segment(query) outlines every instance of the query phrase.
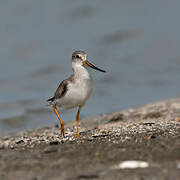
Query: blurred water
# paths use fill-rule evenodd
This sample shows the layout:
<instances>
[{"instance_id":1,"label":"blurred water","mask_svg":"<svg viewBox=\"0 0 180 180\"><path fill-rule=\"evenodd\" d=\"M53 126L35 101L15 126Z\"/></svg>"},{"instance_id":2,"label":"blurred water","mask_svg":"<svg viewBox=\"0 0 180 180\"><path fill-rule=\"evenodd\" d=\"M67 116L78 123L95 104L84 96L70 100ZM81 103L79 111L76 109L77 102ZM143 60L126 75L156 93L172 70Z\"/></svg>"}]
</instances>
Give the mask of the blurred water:
<instances>
[{"instance_id":1,"label":"blurred water","mask_svg":"<svg viewBox=\"0 0 180 180\"><path fill-rule=\"evenodd\" d=\"M179 76L180 72L180 26L179 19L180 13L179 9L180 5L180 0L153 0L149 1L135 0L90 1L78 0L79 1L67 0L62 1L54 0L49 1L47 0L1 0L0 5L0 102L0 135L22 130L57 124L57 120L50 107L47 106L46 99L52 96L58 85L62 80L71 74L71 67L70 60L72 51L80 49L86 51L90 60L95 64L100 67L107 70L106 74L91 70L91 73L95 80L94 91L92 96L83 110L82 109L81 118L102 113L106 113L155 101L180 96L180 90ZM65 111L63 115L64 121L73 120L75 111Z\"/></svg>"}]
</instances>

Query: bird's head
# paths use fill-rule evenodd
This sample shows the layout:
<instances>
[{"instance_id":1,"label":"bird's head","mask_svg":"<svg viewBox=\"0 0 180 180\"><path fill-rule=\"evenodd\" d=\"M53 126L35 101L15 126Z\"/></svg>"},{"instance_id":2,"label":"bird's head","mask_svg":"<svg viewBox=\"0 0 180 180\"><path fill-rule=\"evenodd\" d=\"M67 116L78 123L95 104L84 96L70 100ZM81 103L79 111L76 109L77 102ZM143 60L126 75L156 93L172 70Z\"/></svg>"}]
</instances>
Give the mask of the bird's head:
<instances>
[{"instance_id":1,"label":"bird's head","mask_svg":"<svg viewBox=\"0 0 180 180\"><path fill-rule=\"evenodd\" d=\"M73 63L78 66L89 67L90 67L94 69L102 72L106 72L106 71L99 68L94 65L87 60L87 54L83 51L80 50L78 51L73 52L72 57L72 63Z\"/></svg>"}]
</instances>

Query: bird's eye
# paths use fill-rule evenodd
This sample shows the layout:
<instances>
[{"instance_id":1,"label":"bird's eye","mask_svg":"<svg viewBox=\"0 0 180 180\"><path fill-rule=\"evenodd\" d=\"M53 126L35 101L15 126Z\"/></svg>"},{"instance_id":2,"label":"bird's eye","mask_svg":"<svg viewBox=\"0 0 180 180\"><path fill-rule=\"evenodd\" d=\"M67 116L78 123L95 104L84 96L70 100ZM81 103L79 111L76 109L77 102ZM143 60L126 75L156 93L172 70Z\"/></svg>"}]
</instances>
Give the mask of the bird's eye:
<instances>
[{"instance_id":1,"label":"bird's eye","mask_svg":"<svg viewBox=\"0 0 180 180\"><path fill-rule=\"evenodd\" d=\"M76 55L76 58L80 59L80 56L78 55Z\"/></svg>"}]
</instances>

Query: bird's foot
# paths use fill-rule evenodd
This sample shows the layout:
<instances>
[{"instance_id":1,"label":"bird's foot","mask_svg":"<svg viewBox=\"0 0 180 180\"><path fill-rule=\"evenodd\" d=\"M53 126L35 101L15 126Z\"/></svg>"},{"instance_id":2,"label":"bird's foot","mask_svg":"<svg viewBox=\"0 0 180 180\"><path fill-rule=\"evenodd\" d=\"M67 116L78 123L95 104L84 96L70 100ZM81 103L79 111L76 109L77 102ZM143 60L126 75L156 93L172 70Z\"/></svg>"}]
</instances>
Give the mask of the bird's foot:
<instances>
[{"instance_id":1,"label":"bird's foot","mask_svg":"<svg viewBox=\"0 0 180 180\"><path fill-rule=\"evenodd\" d=\"M80 138L80 135L78 131L76 134L77 139L78 138Z\"/></svg>"},{"instance_id":2,"label":"bird's foot","mask_svg":"<svg viewBox=\"0 0 180 180\"><path fill-rule=\"evenodd\" d=\"M64 136L65 136L64 128L64 124L61 124L61 135Z\"/></svg>"}]
</instances>

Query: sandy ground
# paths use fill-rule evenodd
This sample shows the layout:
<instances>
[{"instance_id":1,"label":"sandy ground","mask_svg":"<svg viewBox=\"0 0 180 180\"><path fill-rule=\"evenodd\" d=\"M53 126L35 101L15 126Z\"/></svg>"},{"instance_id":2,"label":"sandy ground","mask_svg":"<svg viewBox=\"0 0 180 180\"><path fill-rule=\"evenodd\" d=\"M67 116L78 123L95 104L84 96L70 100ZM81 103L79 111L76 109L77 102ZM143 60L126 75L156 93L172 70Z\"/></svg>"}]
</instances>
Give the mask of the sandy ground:
<instances>
[{"instance_id":1,"label":"sandy ground","mask_svg":"<svg viewBox=\"0 0 180 180\"><path fill-rule=\"evenodd\" d=\"M141 180L152 179L180 179L180 99L159 102L134 109L130 109L110 114L106 114L81 120L81 137L76 139L75 134L74 121L65 125L65 137L60 137L60 131L58 127L46 127L32 131L20 132L14 136L8 136L0 137L0 179L26 179L30 180L63 179L71 180L76 179L135 179ZM142 161L147 165L140 168L140 165L133 168L122 166L122 163L128 160Z\"/></svg>"}]
</instances>

